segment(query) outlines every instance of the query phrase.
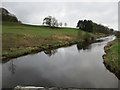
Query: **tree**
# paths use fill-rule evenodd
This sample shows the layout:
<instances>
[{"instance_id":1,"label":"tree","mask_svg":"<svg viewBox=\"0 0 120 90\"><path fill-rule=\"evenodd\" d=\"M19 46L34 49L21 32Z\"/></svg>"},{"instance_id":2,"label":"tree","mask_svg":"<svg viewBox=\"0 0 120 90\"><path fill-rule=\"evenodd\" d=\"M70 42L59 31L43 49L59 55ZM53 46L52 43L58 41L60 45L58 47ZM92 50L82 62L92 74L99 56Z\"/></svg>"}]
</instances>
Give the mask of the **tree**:
<instances>
[{"instance_id":1,"label":"tree","mask_svg":"<svg viewBox=\"0 0 120 90\"><path fill-rule=\"evenodd\" d=\"M45 24L46 25L52 27L50 26L57 27L58 27L58 22L54 17L50 16L46 17L45 17L43 21L43 26Z\"/></svg>"},{"instance_id":2,"label":"tree","mask_svg":"<svg viewBox=\"0 0 120 90\"><path fill-rule=\"evenodd\" d=\"M83 29L84 27L83 21L81 20L79 20L77 24L77 26L79 29Z\"/></svg>"},{"instance_id":3,"label":"tree","mask_svg":"<svg viewBox=\"0 0 120 90\"><path fill-rule=\"evenodd\" d=\"M45 17L43 21L43 24L45 24L49 26L51 26L51 23L52 17L50 16L46 17Z\"/></svg>"},{"instance_id":4,"label":"tree","mask_svg":"<svg viewBox=\"0 0 120 90\"><path fill-rule=\"evenodd\" d=\"M114 35L115 34L117 38L119 38L120 41L120 31L114 31Z\"/></svg>"},{"instance_id":5,"label":"tree","mask_svg":"<svg viewBox=\"0 0 120 90\"><path fill-rule=\"evenodd\" d=\"M89 32L98 33L111 34L113 33L113 29L110 29L106 26L92 22L91 20L86 20L82 21L84 20L79 20L77 24L77 27L81 30L83 30Z\"/></svg>"},{"instance_id":6,"label":"tree","mask_svg":"<svg viewBox=\"0 0 120 90\"><path fill-rule=\"evenodd\" d=\"M60 22L59 25L60 26L62 27L62 22Z\"/></svg>"},{"instance_id":7,"label":"tree","mask_svg":"<svg viewBox=\"0 0 120 90\"><path fill-rule=\"evenodd\" d=\"M64 23L65 27L67 26L67 23Z\"/></svg>"},{"instance_id":8,"label":"tree","mask_svg":"<svg viewBox=\"0 0 120 90\"><path fill-rule=\"evenodd\" d=\"M13 14L12 14L7 10L4 8L0 8L0 17L1 17L3 18L0 18L0 22L1 21L14 22L18 22L18 21L17 17Z\"/></svg>"},{"instance_id":9,"label":"tree","mask_svg":"<svg viewBox=\"0 0 120 90\"><path fill-rule=\"evenodd\" d=\"M51 20L52 27L53 26L57 26L58 28L58 21L53 17Z\"/></svg>"},{"instance_id":10,"label":"tree","mask_svg":"<svg viewBox=\"0 0 120 90\"><path fill-rule=\"evenodd\" d=\"M86 20L82 21L84 20L79 20L77 24L77 26L78 28L88 32L92 32L93 30L93 22L90 20Z\"/></svg>"}]
</instances>

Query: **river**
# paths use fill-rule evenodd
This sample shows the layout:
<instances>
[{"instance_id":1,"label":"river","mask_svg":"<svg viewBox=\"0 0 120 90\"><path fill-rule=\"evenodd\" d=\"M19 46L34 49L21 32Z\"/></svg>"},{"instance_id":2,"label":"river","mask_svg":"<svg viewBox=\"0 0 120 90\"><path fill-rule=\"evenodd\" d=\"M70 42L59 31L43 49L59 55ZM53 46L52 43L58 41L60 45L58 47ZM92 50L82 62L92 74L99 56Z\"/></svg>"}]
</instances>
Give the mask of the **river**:
<instances>
[{"instance_id":1,"label":"river","mask_svg":"<svg viewBox=\"0 0 120 90\"><path fill-rule=\"evenodd\" d=\"M25 56L14 59L11 59L11 60L7 62L2 64L3 76L2 74L3 82L3 88L12 88L18 85L29 86L27 85L37 86L56 87L61 87L65 88L69 87L82 88L118 88L118 80L116 76L108 70L106 68L103 63L102 55L106 52L104 52L104 47L107 43L115 38L114 36L110 36L103 38L99 38L105 41L94 43L93 43L84 47L81 47L79 44L73 45L69 47L64 47L54 50L43 51L36 54L30 55Z\"/></svg>"}]
</instances>

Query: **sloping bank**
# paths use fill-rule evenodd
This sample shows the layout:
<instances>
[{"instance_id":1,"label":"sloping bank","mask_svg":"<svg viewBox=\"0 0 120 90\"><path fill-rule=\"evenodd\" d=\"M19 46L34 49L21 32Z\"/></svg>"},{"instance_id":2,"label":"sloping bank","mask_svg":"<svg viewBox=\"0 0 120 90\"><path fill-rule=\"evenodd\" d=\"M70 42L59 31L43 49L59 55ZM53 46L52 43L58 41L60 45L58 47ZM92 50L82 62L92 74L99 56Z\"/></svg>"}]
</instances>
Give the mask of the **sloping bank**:
<instances>
[{"instance_id":1,"label":"sloping bank","mask_svg":"<svg viewBox=\"0 0 120 90\"><path fill-rule=\"evenodd\" d=\"M104 64L108 70L109 70L115 74L118 78L119 80L120 78L120 61L119 57L120 53L120 40L118 39L116 39L112 41L107 43L108 44L104 47L105 51L106 54L103 55L104 63Z\"/></svg>"},{"instance_id":2,"label":"sloping bank","mask_svg":"<svg viewBox=\"0 0 120 90\"><path fill-rule=\"evenodd\" d=\"M37 26L33 25L29 25L17 23L7 22L2 22L2 58L3 62L9 60L13 58L15 58L26 55L35 53L46 50L50 49L55 49L61 47L68 46L79 43L84 44L84 43L89 41L89 43L94 42L95 38L104 37L107 35L99 33L94 33L86 32L82 30L79 30L75 28L61 27L55 28L55 27Z\"/></svg>"},{"instance_id":3,"label":"sloping bank","mask_svg":"<svg viewBox=\"0 0 120 90\"><path fill-rule=\"evenodd\" d=\"M52 44L48 44L40 46L33 48L29 48L22 50L18 50L9 52L8 54L4 54L2 57L3 62L5 62L13 58L18 58L16 57L24 56L30 54L32 54L47 50L51 50L56 49L61 47L65 47L80 43L82 44L80 45L84 45L85 43L89 43L90 44L95 42L99 42L101 40L96 40L95 38L91 37L83 40L68 41L61 42L57 42Z\"/></svg>"}]
</instances>

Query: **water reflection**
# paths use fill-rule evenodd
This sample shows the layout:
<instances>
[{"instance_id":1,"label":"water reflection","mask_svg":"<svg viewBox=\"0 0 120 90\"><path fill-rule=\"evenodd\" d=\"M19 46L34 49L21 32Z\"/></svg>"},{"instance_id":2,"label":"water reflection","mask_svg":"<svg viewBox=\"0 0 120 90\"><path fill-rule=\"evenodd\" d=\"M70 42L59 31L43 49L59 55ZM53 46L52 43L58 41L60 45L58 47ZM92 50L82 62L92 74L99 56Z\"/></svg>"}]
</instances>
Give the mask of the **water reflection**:
<instances>
[{"instance_id":1,"label":"water reflection","mask_svg":"<svg viewBox=\"0 0 120 90\"><path fill-rule=\"evenodd\" d=\"M17 65L15 65L13 60L10 61L9 69L8 67L9 71L11 71L12 74L15 74L16 66Z\"/></svg>"},{"instance_id":2,"label":"water reflection","mask_svg":"<svg viewBox=\"0 0 120 90\"><path fill-rule=\"evenodd\" d=\"M85 42L86 43L79 43L76 45L79 52L82 48L84 50L89 49L87 50L91 49L91 47L89 43Z\"/></svg>"},{"instance_id":3,"label":"water reflection","mask_svg":"<svg viewBox=\"0 0 120 90\"><path fill-rule=\"evenodd\" d=\"M118 87L118 80L113 73L109 72L105 67L103 63L102 55L104 54L104 47L108 41L103 41L105 42L99 42L88 45L88 43L85 43L81 45L80 42L78 45L74 45L70 47L66 47L60 48L56 50L49 50L35 54L31 56L31 55L26 56L15 59L12 60L5 63L3 63L3 87L5 88L10 87L14 87L18 85L24 85L22 86L30 85L35 86L58 87L62 87L67 88L67 87L86 88L114 88ZM109 37L110 40L112 40L112 36L111 38ZM79 54L78 51L78 50L81 50ZM16 68L17 65L17 70ZM9 71L8 69L9 66ZM87 48L87 52L86 50Z\"/></svg>"},{"instance_id":4,"label":"water reflection","mask_svg":"<svg viewBox=\"0 0 120 90\"><path fill-rule=\"evenodd\" d=\"M56 52L57 54L57 50L45 50L44 53L48 56L50 57L51 56L55 54Z\"/></svg>"}]
</instances>

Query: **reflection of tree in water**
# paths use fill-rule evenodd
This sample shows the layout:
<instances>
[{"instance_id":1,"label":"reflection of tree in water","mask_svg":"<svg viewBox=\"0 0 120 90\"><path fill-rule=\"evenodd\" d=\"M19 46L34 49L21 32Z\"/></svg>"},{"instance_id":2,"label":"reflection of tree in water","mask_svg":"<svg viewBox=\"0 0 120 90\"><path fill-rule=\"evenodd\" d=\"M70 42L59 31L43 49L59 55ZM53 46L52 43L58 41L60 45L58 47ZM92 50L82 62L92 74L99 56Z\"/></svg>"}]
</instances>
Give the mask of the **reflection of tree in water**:
<instances>
[{"instance_id":1,"label":"reflection of tree in water","mask_svg":"<svg viewBox=\"0 0 120 90\"><path fill-rule=\"evenodd\" d=\"M45 53L45 54L49 56L51 56L55 54L56 52L57 54L57 50L47 50L43 52Z\"/></svg>"},{"instance_id":2,"label":"reflection of tree in water","mask_svg":"<svg viewBox=\"0 0 120 90\"><path fill-rule=\"evenodd\" d=\"M84 50L92 48L90 47L90 43L84 42L86 43L78 43L77 46L78 51L80 51L82 48Z\"/></svg>"},{"instance_id":3,"label":"reflection of tree in water","mask_svg":"<svg viewBox=\"0 0 120 90\"><path fill-rule=\"evenodd\" d=\"M13 60L11 60L9 68L9 72L10 70L12 74L15 74L16 65L14 64Z\"/></svg>"}]
</instances>

